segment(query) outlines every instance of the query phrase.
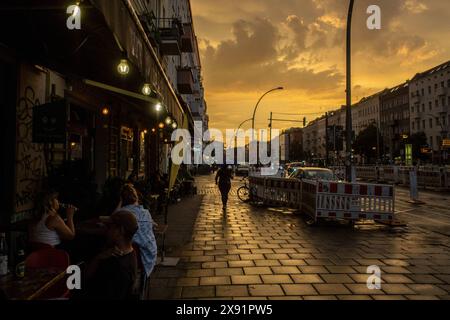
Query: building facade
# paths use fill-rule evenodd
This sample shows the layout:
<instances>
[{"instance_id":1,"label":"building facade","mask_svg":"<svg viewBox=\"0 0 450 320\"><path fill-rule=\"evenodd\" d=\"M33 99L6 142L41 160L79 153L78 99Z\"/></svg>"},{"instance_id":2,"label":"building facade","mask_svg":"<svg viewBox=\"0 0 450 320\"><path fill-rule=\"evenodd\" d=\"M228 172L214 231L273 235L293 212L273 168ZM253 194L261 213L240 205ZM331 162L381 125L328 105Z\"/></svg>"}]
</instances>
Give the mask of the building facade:
<instances>
[{"instance_id":1,"label":"building facade","mask_svg":"<svg viewBox=\"0 0 450 320\"><path fill-rule=\"evenodd\" d=\"M380 123L380 116L381 96L384 91L375 94L371 96L362 98L359 102L352 106L352 122L353 130L356 136L362 131L366 128L371 125L376 125L379 129Z\"/></svg>"},{"instance_id":2,"label":"building facade","mask_svg":"<svg viewBox=\"0 0 450 320\"><path fill-rule=\"evenodd\" d=\"M380 114L381 118L380 130L383 138L384 152L383 152L387 159L393 160L404 155L404 145L410 135L410 122L409 99L409 83L405 81L405 83L385 91L381 96L381 110Z\"/></svg>"},{"instance_id":3,"label":"building facade","mask_svg":"<svg viewBox=\"0 0 450 320\"><path fill-rule=\"evenodd\" d=\"M303 139L303 128L291 128L283 131L280 135L280 160L282 163L299 161L304 160Z\"/></svg>"},{"instance_id":4,"label":"building facade","mask_svg":"<svg viewBox=\"0 0 450 320\"><path fill-rule=\"evenodd\" d=\"M27 15L27 10L4 10L0 13L1 41L0 58L1 84L0 99L3 118L8 125L2 127L2 138L7 156L2 157L2 171L1 188L4 207L0 215L0 226L19 222L32 215L37 194L48 187L59 189L62 201L75 204L83 214L93 209L96 197L111 178L127 179L131 174L136 174L142 179L148 179L157 174L167 174L170 167L171 134L176 127L184 125L193 133L196 95L200 94L198 103L205 106L199 113L201 119L207 119L206 111L201 82L201 70L189 1L118 1L92 0L81 4L81 28L69 29L65 23L69 17L65 6L33 11L33 15ZM167 55L167 50L173 50L177 46L184 54ZM155 7L154 13L144 12L145 6ZM156 26L147 24L148 19L158 22ZM176 13L179 23L172 20ZM184 33L174 33L176 27ZM14 27L15 33L8 32Z\"/></svg>"},{"instance_id":5,"label":"building facade","mask_svg":"<svg viewBox=\"0 0 450 320\"><path fill-rule=\"evenodd\" d=\"M409 86L410 108L410 125L412 134L420 132L424 132L427 138L428 145L434 152L437 156L442 150L442 140L448 138L449 125L450 119L449 109L450 101L450 61L449 61L427 71L417 74L410 82Z\"/></svg>"}]
</instances>

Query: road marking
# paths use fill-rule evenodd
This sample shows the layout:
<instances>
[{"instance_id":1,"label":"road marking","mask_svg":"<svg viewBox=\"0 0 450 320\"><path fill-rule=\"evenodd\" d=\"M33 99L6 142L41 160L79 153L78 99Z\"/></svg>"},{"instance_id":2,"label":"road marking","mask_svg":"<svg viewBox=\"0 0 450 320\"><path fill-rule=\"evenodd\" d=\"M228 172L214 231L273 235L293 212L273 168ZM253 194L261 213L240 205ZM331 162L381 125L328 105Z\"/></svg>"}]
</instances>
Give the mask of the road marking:
<instances>
[{"instance_id":1,"label":"road marking","mask_svg":"<svg viewBox=\"0 0 450 320\"><path fill-rule=\"evenodd\" d=\"M443 221L430 218L421 216L416 214L408 213L405 212L401 214L403 214L413 216L426 220L428 220L435 223L449 225L450 227L450 223L444 222Z\"/></svg>"}]
</instances>

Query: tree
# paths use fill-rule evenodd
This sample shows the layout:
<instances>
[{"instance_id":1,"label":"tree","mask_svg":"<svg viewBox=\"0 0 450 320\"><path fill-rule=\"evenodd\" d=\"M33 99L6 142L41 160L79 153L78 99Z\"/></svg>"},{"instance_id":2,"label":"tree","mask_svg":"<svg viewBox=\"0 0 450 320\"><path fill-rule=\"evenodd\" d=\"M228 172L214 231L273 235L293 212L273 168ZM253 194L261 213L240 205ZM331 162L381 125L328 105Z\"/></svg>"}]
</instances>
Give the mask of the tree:
<instances>
[{"instance_id":1,"label":"tree","mask_svg":"<svg viewBox=\"0 0 450 320\"><path fill-rule=\"evenodd\" d=\"M371 160L376 160L378 155L377 148L380 147L380 157L381 155L381 150L383 150L382 143L382 138L377 128L373 123L366 128L359 133L355 140L353 147L354 151L355 149L355 154L366 157L370 163ZM378 139L376 138L378 133ZM381 144L378 146L377 144Z\"/></svg>"}]
</instances>

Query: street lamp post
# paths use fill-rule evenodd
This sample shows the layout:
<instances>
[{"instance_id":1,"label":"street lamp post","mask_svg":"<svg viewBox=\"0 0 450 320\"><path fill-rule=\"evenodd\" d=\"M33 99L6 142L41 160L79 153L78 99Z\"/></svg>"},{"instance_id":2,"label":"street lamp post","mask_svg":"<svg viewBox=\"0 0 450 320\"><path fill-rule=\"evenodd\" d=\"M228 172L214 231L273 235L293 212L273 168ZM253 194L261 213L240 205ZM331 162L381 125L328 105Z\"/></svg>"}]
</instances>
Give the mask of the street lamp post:
<instances>
[{"instance_id":1,"label":"street lamp post","mask_svg":"<svg viewBox=\"0 0 450 320\"><path fill-rule=\"evenodd\" d=\"M281 87L277 87L270 90L263 94L259 100L258 101L255 107L253 112L252 123L252 143L254 142L255 138L254 129L255 131L255 120L256 112L260 103L265 96L272 92L279 90L283 90L285 88ZM258 151L257 153L256 160L258 160Z\"/></svg>"},{"instance_id":2,"label":"street lamp post","mask_svg":"<svg viewBox=\"0 0 450 320\"><path fill-rule=\"evenodd\" d=\"M244 120L238 127L238 128L235 135L235 141L236 157L236 162L237 164L237 160L238 152L237 154L238 143L237 139L238 137L239 131L244 124L250 121L252 121L252 118L251 118Z\"/></svg>"},{"instance_id":3,"label":"street lamp post","mask_svg":"<svg viewBox=\"0 0 450 320\"><path fill-rule=\"evenodd\" d=\"M352 181L352 122L351 99L351 27L353 11L354 4L354 0L350 0L347 19L346 46L346 177L347 181Z\"/></svg>"}]
</instances>

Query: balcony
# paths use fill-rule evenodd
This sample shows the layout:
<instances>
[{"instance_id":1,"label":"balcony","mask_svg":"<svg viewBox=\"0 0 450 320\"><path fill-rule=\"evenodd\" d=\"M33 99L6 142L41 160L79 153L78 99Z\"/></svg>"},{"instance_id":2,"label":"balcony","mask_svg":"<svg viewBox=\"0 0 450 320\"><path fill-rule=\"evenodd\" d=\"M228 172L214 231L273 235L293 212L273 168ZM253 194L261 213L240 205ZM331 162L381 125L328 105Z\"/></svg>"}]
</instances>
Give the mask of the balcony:
<instances>
[{"instance_id":1,"label":"balcony","mask_svg":"<svg viewBox=\"0 0 450 320\"><path fill-rule=\"evenodd\" d=\"M184 52L190 53L194 52L194 38L192 24L190 23L184 23L183 26L184 33L181 38L181 51Z\"/></svg>"},{"instance_id":2,"label":"balcony","mask_svg":"<svg viewBox=\"0 0 450 320\"><path fill-rule=\"evenodd\" d=\"M159 27L158 31L159 35L160 49L162 55L181 55L181 40L183 33L183 28L181 22L177 19L159 19Z\"/></svg>"},{"instance_id":3,"label":"balcony","mask_svg":"<svg viewBox=\"0 0 450 320\"><path fill-rule=\"evenodd\" d=\"M189 68L182 68L178 69L177 74L178 81L177 85L179 93L182 94L193 94L194 92L194 79L192 71L192 69L188 67Z\"/></svg>"}]
</instances>

